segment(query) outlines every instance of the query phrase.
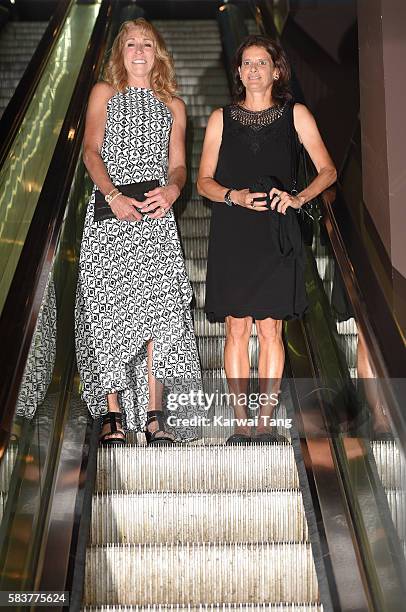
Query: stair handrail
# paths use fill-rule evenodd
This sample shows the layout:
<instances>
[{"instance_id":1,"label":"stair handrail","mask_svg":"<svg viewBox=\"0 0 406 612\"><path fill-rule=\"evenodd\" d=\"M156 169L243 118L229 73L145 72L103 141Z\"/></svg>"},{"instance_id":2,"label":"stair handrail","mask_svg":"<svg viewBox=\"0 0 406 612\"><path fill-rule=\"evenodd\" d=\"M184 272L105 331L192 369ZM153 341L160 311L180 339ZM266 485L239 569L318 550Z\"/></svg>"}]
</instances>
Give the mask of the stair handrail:
<instances>
[{"instance_id":1,"label":"stair handrail","mask_svg":"<svg viewBox=\"0 0 406 612\"><path fill-rule=\"evenodd\" d=\"M53 15L50 20L41 39L10 100L6 107L0 120L0 168L2 167L6 159L16 135L21 125L26 112L35 92L53 49L75 0L60 0Z\"/></svg>"}]
</instances>

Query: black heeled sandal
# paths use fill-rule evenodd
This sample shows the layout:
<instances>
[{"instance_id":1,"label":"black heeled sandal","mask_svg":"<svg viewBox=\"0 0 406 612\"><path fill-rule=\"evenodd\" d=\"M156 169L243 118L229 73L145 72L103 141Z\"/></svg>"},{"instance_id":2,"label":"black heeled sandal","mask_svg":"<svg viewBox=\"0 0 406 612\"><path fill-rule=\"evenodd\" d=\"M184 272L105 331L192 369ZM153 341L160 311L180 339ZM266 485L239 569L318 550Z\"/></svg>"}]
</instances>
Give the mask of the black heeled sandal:
<instances>
[{"instance_id":1,"label":"black heeled sandal","mask_svg":"<svg viewBox=\"0 0 406 612\"><path fill-rule=\"evenodd\" d=\"M146 439L148 445L157 444L173 444L174 440L171 438L157 434L168 433L165 429L165 421L162 410L152 410L147 412L147 417L146 426L144 431ZM148 425L154 421L158 421L158 429L152 432L148 431Z\"/></svg>"},{"instance_id":2,"label":"black heeled sandal","mask_svg":"<svg viewBox=\"0 0 406 612\"><path fill-rule=\"evenodd\" d=\"M122 414L119 412L107 412L103 417L102 423L102 427L107 424L111 425L110 426L110 431L106 431L99 439L99 443L104 446L124 445L126 442L126 437L125 433L122 429ZM121 437L110 437L114 434L117 434ZM118 428L120 426L121 430Z\"/></svg>"}]
</instances>

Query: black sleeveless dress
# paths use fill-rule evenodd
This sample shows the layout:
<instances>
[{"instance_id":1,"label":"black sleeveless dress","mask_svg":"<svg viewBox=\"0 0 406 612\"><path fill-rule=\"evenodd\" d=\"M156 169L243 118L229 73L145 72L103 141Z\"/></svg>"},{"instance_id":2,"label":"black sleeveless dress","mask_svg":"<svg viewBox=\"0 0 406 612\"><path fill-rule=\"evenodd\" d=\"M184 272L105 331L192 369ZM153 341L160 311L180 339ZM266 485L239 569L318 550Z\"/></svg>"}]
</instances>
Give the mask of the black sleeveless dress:
<instances>
[{"instance_id":1,"label":"black sleeveless dress","mask_svg":"<svg viewBox=\"0 0 406 612\"><path fill-rule=\"evenodd\" d=\"M223 321L226 315L237 317L251 316L256 319L290 319L300 317L307 308L307 300L304 282L304 253L296 211L289 207L286 216L274 211L261 212L238 206L228 206L224 203L213 202L210 228L206 290L205 312L210 321ZM293 118L293 103L287 102L281 107L272 107L264 111L253 112L236 105L230 105L223 108L223 132L215 180L225 187L237 189L250 188L261 176L276 176L282 183L286 191L290 191L292 183L292 169L290 131Z\"/></svg>"}]
</instances>

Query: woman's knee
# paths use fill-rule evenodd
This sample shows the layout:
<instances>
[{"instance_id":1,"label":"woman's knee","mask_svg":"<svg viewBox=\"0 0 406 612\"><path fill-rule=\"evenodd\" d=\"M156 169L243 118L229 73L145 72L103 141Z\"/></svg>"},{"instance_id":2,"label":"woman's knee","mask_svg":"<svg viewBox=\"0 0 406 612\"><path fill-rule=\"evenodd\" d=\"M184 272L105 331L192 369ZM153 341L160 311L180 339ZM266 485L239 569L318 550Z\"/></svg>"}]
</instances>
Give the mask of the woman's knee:
<instances>
[{"instance_id":1,"label":"woman's knee","mask_svg":"<svg viewBox=\"0 0 406 612\"><path fill-rule=\"evenodd\" d=\"M234 341L239 341L248 340L250 336L252 327L252 317L245 317L239 318L228 316L225 320L225 326L227 339L231 339Z\"/></svg>"},{"instance_id":2,"label":"woman's knee","mask_svg":"<svg viewBox=\"0 0 406 612\"><path fill-rule=\"evenodd\" d=\"M281 340L282 336L282 320L277 320L270 318L262 320L256 320L256 325L258 338L260 342L273 342Z\"/></svg>"}]
</instances>

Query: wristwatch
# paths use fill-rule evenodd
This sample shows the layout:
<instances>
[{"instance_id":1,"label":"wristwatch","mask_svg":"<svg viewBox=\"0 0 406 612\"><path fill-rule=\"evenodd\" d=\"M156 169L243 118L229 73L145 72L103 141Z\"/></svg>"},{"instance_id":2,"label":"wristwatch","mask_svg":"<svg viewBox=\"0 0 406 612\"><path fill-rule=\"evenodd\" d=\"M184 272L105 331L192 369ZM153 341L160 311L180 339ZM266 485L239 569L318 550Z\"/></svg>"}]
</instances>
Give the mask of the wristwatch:
<instances>
[{"instance_id":1,"label":"wristwatch","mask_svg":"<svg viewBox=\"0 0 406 612\"><path fill-rule=\"evenodd\" d=\"M231 207L232 205L233 207L234 203L231 198L230 195L232 191L232 189L229 189L226 193L224 197L224 200L227 205Z\"/></svg>"}]
</instances>

